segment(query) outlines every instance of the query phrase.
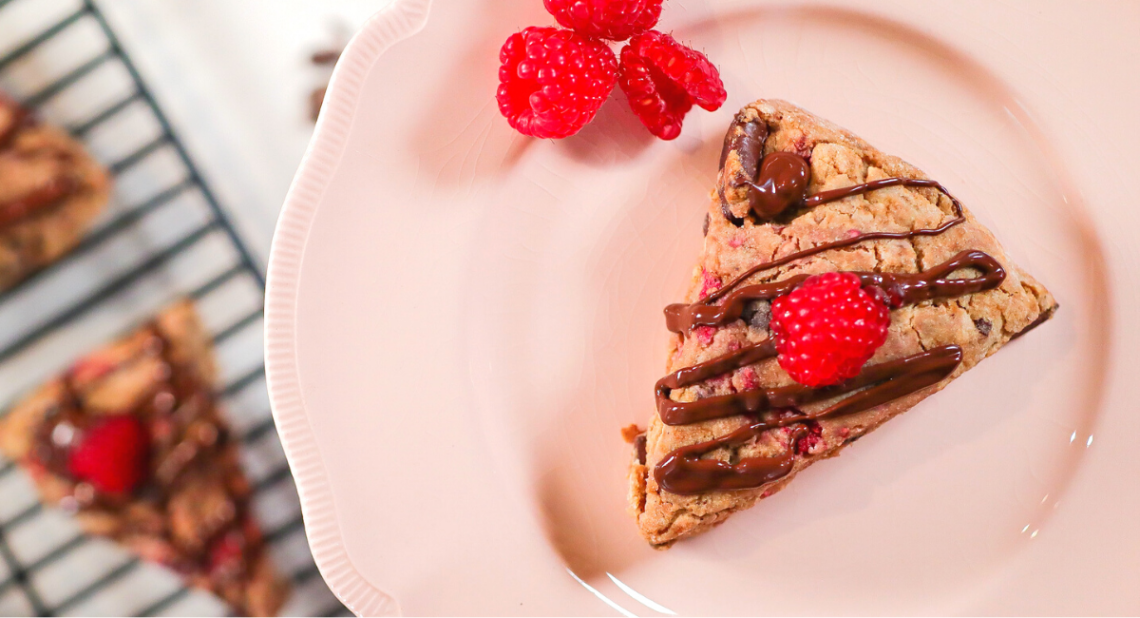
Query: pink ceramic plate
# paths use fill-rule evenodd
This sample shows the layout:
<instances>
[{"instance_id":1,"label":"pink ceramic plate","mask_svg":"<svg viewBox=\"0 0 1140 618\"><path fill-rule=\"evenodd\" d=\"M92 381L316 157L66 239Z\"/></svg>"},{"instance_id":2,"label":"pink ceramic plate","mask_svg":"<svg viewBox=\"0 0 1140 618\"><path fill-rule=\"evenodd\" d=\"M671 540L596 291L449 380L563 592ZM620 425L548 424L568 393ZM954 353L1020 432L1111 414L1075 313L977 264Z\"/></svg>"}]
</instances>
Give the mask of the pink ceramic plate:
<instances>
[{"instance_id":1,"label":"pink ceramic plate","mask_svg":"<svg viewBox=\"0 0 1140 618\"><path fill-rule=\"evenodd\" d=\"M580 135L558 142L526 139L509 130L493 103L499 45L525 25L552 23L538 0L393 0L355 39L338 68L317 133L285 206L273 247L267 308L267 358L274 411L302 496L309 537L322 572L345 603L361 614L791 614L1139 612L1134 583L1140 575L1140 457L1134 456L1139 386L1127 362L1138 343L1135 170L1140 169L1140 90L1130 73L1140 62L1136 4L933 3L790 5L753 1L668 0L662 27L706 51L722 69L730 100L717 114L694 112L675 142L652 140L615 95ZM666 336L660 308L679 297L701 242L701 221L724 131L735 108L760 96L785 98L853 130L883 150L913 162L950 187L1002 239L1011 256L1050 287L1063 307L1056 318L836 459L813 468L786 491L710 533L663 553L647 548L625 513L623 424L647 422L652 410L652 384L663 369Z\"/></svg>"}]
</instances>

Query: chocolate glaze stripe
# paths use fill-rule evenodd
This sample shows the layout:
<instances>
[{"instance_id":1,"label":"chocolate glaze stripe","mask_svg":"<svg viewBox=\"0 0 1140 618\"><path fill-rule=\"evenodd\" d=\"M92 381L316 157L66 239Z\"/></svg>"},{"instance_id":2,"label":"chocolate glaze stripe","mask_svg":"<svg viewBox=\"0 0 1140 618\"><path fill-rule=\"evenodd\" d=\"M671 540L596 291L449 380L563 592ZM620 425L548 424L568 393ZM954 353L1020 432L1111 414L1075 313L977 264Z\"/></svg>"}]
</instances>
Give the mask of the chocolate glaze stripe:
<instances>
[{"instance_id":1,"label":"chocolate glaze stripe","mask_svg":"<svg viewBox=\"0 0 1140 618\"><path fill-rule=\"evenodd\" d=\"M858 376L838 384L821 388L813 388L798 384L764 389L754 389L726 395L703 398L692 402L677 402L668 398L669 386L664 384L680 372L676 372L658 382L657 399L659 416L664 424L676 426L739 415L755 416L777 409L791 409L829 399L889 380L906 378L901 372L911 371L920 373L926 371L917 359L927 358L929 351L915 355L866 367ZM719 364L721 368L731 363L729 371L753 363L754 359L739 355L729 355L690 368L700 371L707 365ZM825 415L855 411L844 407L857 397L852 397L834 404ZM775 350L766 342L750 348L761 353L770 352L769 358L775 356ZM697 382L682 382L672 381L683 386ZM959 360L962 352L955 346L946 346L958 349ZM710 366L709 373L715 376L714 370Z\"/></svg>"},{"instance_id":2,"label":"chocolate glaze stripe","mask_svg":"<svg viewBox=\"0 0 1140 618\"><path fill-rule=\"evenodd\" d=\"M892 307L896 308L905 304L912 304L936 298L951 298L995 288L1004 281L1006 274L1003 267L991 256L981 251L962 251L946 262L920 273L891 273L855 272L864 286L878 287L884 291ZM740 318L747 304L754 300L769 300L789 293L810 276L799 275L780 281L742 287L724 297L724 302L714 306L702 303L686 304L670 304L665 310L667 327L671 332L682 333L698 325L711 326L724 324ZM973 268L982 272L981 276L957 279L946 278L961 268ZM734 287L739 284L739 279L729 285Z\"/></svg>"},{"instance_id":3,"label":"chocolate glaze stripe","mask_svg":"<svg viewBox=\"0 0 1140 618\"><path fill-rule=\"evenodd\" d=\"M822 418L860 412L905 396L936 384L950 375L960 365L963 355L962 349L955 345L947 345L907 357L869 367L857 377L837 386L819 389L796 385L751 392L762 405L752 412L770 411L778 405L796 405L826 399L846 392L859 391L822 410L780 418L760 418L725 436L676 449L667 455L655 466L654 475L659 485L672 493L691 495L713 490L730 490L754 488L779 479L791 471L795 458L795 445L804 430L803 425L796 425L786 450L780 456L743 458L736 465L717 459L700 459L704 455L719 448L743 444L766 431ZM685 418L673 420L692 422Z\"/></svg>"},{"instance_id":4,"label":"chocolate glaze stripe","mask_svg":"<svg viewBox=\"0 0 1140 618\"><path fill-rule=\"evenodd\" d=\"M892 186L911 186L936 188L952 201L954 217L937 227L912 230L904 232L860 232L842 240L826 243L787 255L781 258L757 265L743 272L727 284L704 299L696 302L700 304L708 304L724 296L745 280L755 274L783 266L793 261L818 254L829 250L843 248L868 241L890 239L907 239L922 236L933 236L938 235L965 221L961 203L938 182L931 180L896 178L889 178L817 194L809 199L824 195L827 199L818 203L840 199Z\"/></svg>"},{"instance_id":5,"label":"chocolate glaze stripe","mask_svg":"<svg viewBox=\"0 0 1140 618\"><path fill-rule=\"evenodd\" d=\"M666 425L679 425L750 412L759 409L765 401L765 391L754 390L728 395L701 398L691 402L677 402L669 398L673 389L682 388L751 364L777 357L774 342L770 338L761 343L750 345L732 353L693 366L680 369L660 379L655 388L656 403L659 416Z\"/></svg>"},{"instance_id":6,"label":"chocolate glaze stripe","mask_svg":"<svg viewBox=\"0 0 1140 618\"><path fill-rule=\"evenodd\" d=\"M702 456L718 448L742 445L767 430L763 423L757 422L743 427L716 439L676 449L664 458L654 469L655 479L662 488L673 493L684 495L696 495L712 489L725 490L734 490L755 488L777 480L791 472L795 462L794 445L806 432L802 426L797 426L789 437L788 446L780 455L767 457L753 457L743 458L735 464L718 459L701 459Z\"/></svg>"},{"instance_id":7,"label":"chocolate glaze stripe","mask_svg":"<svg viewBox=\"0 0 1140 618\"><path fill-rule=\"evenodd\" d=\"M79 183L73 178L62 176L53 179L27 194L0 204L0 231L40 211L59 203L76 192L79 188Z\"/></svg>"}]
</instances>

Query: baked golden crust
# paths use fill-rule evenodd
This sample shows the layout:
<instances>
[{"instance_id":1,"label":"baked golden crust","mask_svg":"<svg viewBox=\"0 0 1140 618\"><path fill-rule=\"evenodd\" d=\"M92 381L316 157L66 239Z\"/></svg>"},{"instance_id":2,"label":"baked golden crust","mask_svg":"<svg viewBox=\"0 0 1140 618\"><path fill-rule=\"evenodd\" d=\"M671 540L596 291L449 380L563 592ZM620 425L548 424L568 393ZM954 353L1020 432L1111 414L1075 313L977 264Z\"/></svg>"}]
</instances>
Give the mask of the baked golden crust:
<instances>
[{"instance_id":1,"label":"baked golden crust","mask_svg":"<svg viewBox=\"0 0 1140 618\"><path fill-rule=\"evenodd\" d=\"M709 529L733 514L782 489L795 475L818 460L837 455L842 448L937 391L1029 327L1052 314L1058 305L1046 289L1010 261L992 234L964 210L965 222L937 236L863 242L851 247L827 251L750 277L749 283L779 280L793 275L840 271L918 272L932 267L965 250L981 250L999 260L1008 275L997 289L956 298L928 301L894 310L888 338L870 362L875 363L915 354L938 346L954 344L963 348L963 361L951 376L938 384L862 412L820 420L823 440L796 461L790 474L773 483L753 490L711 492L699 495L677 495L660 488L650 471L672 450L727 434L747 423L741 416L678 426L665 426L655 414L647 430L645 463L634 456L630 469L629 507L643 536L655 547L666 547L677 540ZM935 189L892 187L827 203L773 222L757 223L747 218L741 228L724 218L718 193L710 195L708 233L685 300L692 303L751 267L819 245L850 237L853 232L898 232L937 227L954 216L951 200ZM808 195L888 177L926 179L926 175L901 159L880 152L851 133L781 100L760 100L741 110L745 120L762 120L770 129L763 153L789 150L809 158L812 174ZM698 336L674 337L666 367L669 372L716 358L749 343L759 343L768 337L767 329L741 319ZM673 400L686 401L743 390L753 371L761 387L785 385L792 381L774 361L766 361L695 386L671 391ZM707 456L725 459L776 455L789 449L789 430L778 428L741 447L718 449ZM744 218L749 208L744 190L728 189L725 194L731 214ZM727 155L720 182L741 172L740 158L735 151Z\"/></svg>"}]
</instances>

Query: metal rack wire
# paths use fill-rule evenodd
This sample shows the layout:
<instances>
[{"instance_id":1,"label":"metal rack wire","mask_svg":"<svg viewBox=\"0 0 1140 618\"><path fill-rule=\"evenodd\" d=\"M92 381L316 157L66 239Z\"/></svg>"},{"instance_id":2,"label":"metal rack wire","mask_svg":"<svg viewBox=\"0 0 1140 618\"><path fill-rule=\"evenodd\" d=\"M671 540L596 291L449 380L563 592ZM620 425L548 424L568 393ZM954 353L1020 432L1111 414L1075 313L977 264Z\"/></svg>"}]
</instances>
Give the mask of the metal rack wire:
<instances>
[{"instance_id":1,"label":"metal rack wire","mask_svg":"<svg viewBox=\"0 0 1140 618\"><path fill-rule=\"evenodd\" d=\"M0 54L0 85L47 120L66 127L108 165L118 185L109 209L75 250L0 295L0 398L11 399L91 347L130 327L178 296L193 297L212 331L227 382L219 391L244 446L244 463L255 488L255 507L264 523L267 540L284 571L292 575L297 598L285 611L330 615L348 613L324 587L308 550L295 491L268 409L260 347L264 278L261 268L184 147L98 7L90 0L0 0L0 37L9 38L18 30L21 42ZM226 611L218 602L182 586L176 577L126 554L108 542L84 535L64 516L41 506L28 482L13 463L0 461L0 614L33 613L41 616L109 613L145 615Z\"/></svg>"}]
</instances>

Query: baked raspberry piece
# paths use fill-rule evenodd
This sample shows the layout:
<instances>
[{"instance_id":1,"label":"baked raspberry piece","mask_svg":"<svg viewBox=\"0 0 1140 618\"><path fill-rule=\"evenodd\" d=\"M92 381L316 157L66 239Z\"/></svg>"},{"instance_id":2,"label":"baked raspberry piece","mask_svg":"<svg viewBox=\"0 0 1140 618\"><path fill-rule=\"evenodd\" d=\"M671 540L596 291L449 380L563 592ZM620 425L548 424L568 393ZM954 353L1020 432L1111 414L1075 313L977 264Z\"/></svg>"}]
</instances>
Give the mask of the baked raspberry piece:
<instances>
[{"instance_id":1,"label":"baked raspberry piece","mask_svg":"<svg viewBox=\"0 0 1140 618\"><path fill-rule=\"evenodd\" d=\"M890 323L889 308L875 297L862 289L860 279L855 274L833 272L810 277L794 291L773 301L770 326L774 335L780 366L797 382L814 387L831 385L856 376L878 348L885 342Z\"/></svg>"},{"instance_id":2,"label":"baked raspberry piece","mask_svg":"<svg viewBox=\"0 0 1140 618\"><path fill-rule=\"evenodd\" d=\"M188 585L211 591L229 604L236 615L274 615L284 601L288 587L272 563L250 504L251 488L240 465L236 441L231 438L228 424L214 397L215 367L211 344L191 304L183 302L169 308L136 332L86 357L15 405L0 422L0 450L29 470L43 501L74 513L78 522L88 533L112 538L147 560L167 566L183 576Z\"/></svg>"},{"instance_id":3,"label":"baked raspberry piece","mask_svg":"<svg viewBox=\"0 0 1140 618\"><path fill-rule=\"evenodd\" d=\"M704 54L680 44L668 34L651 30L633 37L622 51L619 72L619 83L634 113L653 134L662 139L671 140L679 136L685 116L695 104L709 111L715 111L725 102L727 95L717 70Z\"/></svg>"},{"instance_id":4,"label":"baked raspberry piece","mask_svg":"<svg viewBox=\"0 0 1140 618\"><path fill-rule=\"evenodd\" d=\"M499 86L496 96L500 111L514 129L525 135L541 138L562 138L575 134L593 118L614 87L617 74L616 60L612 51L604 42L568 30L548 27L529 27L507 38L500 52Z\"/></svg>"},{"instance_id":5,"label":"baked raspberry piece","mask_svg":"<svg viewBox=\"0 0 1140 618\"><path fill-rule=\"evenodd\" d=\"M544 0L545 7L561 25L586 35L617 41L624 40L632 35L649 29L655 26L660 16L663 0Z\"/></svg>"}]
</instances>

